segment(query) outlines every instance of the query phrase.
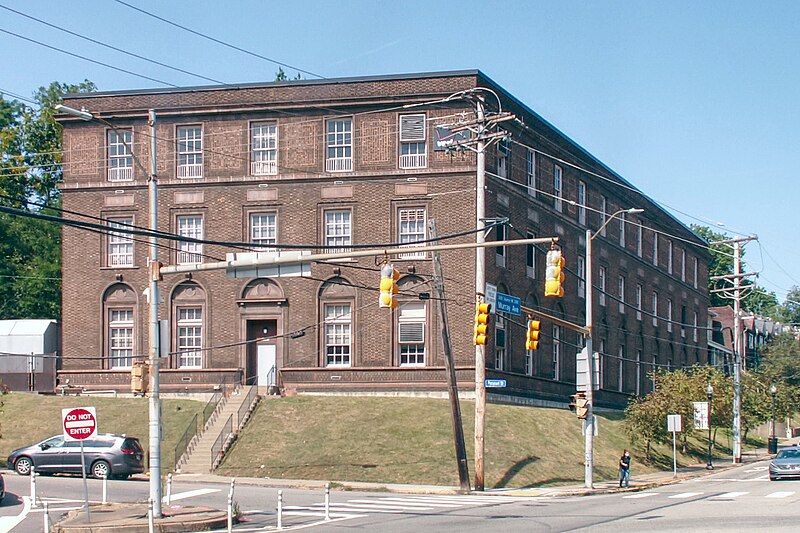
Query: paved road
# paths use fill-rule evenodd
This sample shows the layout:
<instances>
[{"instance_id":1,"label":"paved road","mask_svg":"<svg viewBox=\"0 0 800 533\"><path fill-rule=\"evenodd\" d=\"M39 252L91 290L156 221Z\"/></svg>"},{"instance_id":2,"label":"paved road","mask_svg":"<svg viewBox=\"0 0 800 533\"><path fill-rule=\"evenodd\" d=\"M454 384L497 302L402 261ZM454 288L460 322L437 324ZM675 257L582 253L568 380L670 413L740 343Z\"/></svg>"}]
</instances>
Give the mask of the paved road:
<instances>
[{"instance_id":1,"label":"paved road","mask_svg":"<svg viewBox=\"0 0 800 533\"><path fill-rule=\"evenodd\" d=\"M603 494L582 497L525 497L506 495L426 495L333 491L330 497L329 520L325 520L324 491L283 489L283 527L288 530L301 528L322 532L379 530L383 533L419 531L540 531L544 532L589 531L595 532L672 531L797 531L800 518L800 481L769 482L765 461L646 491ZM9 496L0 508L0 532L31 533L42 531L43 517L41 506L29 507L30 479L9 473L5 478ZM274 530L277 524L277 488L245 485L243 480L236 485L234 498L243 514L243 522L234 528L239 533ZM37 478L37 495L48 503L52 520L68 509L81 506L82 479L53 476ZM172 492L172 505L197 505L225 508L229 486L209 483L175 483ZM141 501L147 498L149 487L147 481L108 481L109 501ZM89 480L90 500L99 501L102 497L100 481Z\"/></svg>"}]
</instances>

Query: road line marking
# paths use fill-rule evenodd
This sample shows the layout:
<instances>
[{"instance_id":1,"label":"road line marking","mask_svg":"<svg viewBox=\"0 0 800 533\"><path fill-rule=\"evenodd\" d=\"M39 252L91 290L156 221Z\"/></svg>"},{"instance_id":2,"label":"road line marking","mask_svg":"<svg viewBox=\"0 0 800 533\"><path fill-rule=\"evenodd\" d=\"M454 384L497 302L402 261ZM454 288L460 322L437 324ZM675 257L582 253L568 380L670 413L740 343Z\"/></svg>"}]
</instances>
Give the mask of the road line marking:
<instances>
[{"instance_id":1,"label":"road line marking","mask_svg":"<svg viewBox=\"0 0 800 533\"><path fill-rule=\"evenodd\" d=\"M794 494L796 493L793 491L778 491L780 492L775 492L770 494L765 497L769 498L785 498Z\"/></svg>"},{"instance_id":2,"label":"road line marking","mask_svg":"<svg viewBox=\"0 0 800 533\"><path fill-rule=\"evenodd\" d=\"M387 513L402 514L406 511L399 509L389 509L367 508L347 507L343 508L340 506L332 507L330 508L331 512L348 513ZM324 508L320 508L297 506L283 507L285 513L313 515L315 516L324 515Z\"/></svg>"},{"instance_id":3,"label":"road line marking","mask_svg":"<svg viewBox=\"0 0 800 533\"><path fill-rule=\"evenodd\" d=\"M198 489L179 493L171 495L170 501L175 501L193 497L198 496L219 492L222 490L220 489L213 489L208 488L204 489ZM161 500L166 501L166 496Z\"/></svg>"},{"instance_id":4,"label":"road line marking","mask_svg":"<svg viewBox=\"0 0 800 533\"><path fill-rule=\"evenodd\" d=\"M399 498L382 498L379 500L374 500L360 499L348 500L348 502L373 504L381 504L386 503L390 505L400 504L415 507L428 507L451 508L461 507L461 505L449 503L436 503L424 500L415 500Z\"/></svg>"},{"instance_id":5,"label":"road line marking","mask_svg":"<svg viewBox=\"0 0 800 533\"><path fill-rule=\"evenodd\" d=\"M686 492L684 493L677 494L667 497L670 499L684 499L704 494L701 492Z\"/></svg>"},{"instance_id":6,"label":"road line marking","mask_svg":"<svg viewBox=\"0 0 800 533\"><path fill-rule=\"evenodd\" d=\"M642 493L630 494L632 495L623 496L623 499L637 499L649 497L658 495L661 493L651 492L640 492Z\"/></svg>"},{"instance_id":7,"label":"road line marking","mask_svg":"<svg viewBox=\"0 0 800 533\"><path fill-rule=\"evenodd\" d=\"M434 510L434 507L418 505L406 505L398 503L391 503L391 502L384 504L378 502L360 501L354 501L354 503L338 503L331 507L333 508L342 507L347 509L352 508L375 509L391 509L413 511L427 511Z\"/></svg>"},{"instance_id":8,"label":"road line marking","mask_svg":"<svg viewBox=\"0 0 800 533\"><path fill-rule=\"evenodd\" d=\"M749 494L749 492L730 492L718 495L717 495L710 497L713 499L733 499L743 495Z\"/></svg>"},{"instance_id":9,"label":"road line marking","mask_svg":"<svg viewBox=\"0 0 800 533\"><path fill-rule=\"evenodd\" d=\"M13 516L6 516L0 517L0 531L7 532L11 531L15 527L24 520L31 510L30 499L28 496L23 496L23 508L19 515Z\"/></svg>"}]
</instances>

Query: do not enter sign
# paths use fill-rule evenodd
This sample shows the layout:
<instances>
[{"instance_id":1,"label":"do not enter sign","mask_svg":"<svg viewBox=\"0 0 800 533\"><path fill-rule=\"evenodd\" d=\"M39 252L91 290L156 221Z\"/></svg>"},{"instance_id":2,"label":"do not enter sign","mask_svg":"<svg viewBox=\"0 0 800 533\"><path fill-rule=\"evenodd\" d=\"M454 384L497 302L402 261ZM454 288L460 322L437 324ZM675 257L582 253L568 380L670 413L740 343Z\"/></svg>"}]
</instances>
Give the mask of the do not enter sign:
<instances>
[{"instance_id":1,"label":"do not enter sign","mask_svg":"<svg viewBox=\"0 0 800 533\"><path fill-rule=\"evenodd\" d=\"M86 407L84 408L68 408L62 410L63 427L65 440L72 440L72 441L89 439L96 435L97 431L97 424L95 407Z\"/></svg>"}]
</instances>

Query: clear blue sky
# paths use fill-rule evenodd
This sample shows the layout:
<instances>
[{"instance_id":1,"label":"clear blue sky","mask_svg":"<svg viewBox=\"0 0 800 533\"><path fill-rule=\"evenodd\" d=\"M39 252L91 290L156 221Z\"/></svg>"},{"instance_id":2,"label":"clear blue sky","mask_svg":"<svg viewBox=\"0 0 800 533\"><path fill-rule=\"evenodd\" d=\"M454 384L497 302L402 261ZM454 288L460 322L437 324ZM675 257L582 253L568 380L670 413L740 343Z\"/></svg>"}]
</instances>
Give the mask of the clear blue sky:
<instances>
[{"instance_id":1,"label":"clear blue sky","mask_svg":"<svg viewBox=\"0 0 800 533\"><path fill-rule=\"evenodd\" d=\"M683 2L614 1L570 2L501 1L461 2L353 0L330 1L185 1L125 0L132 5L244 49L328 78L478 68L685 222L712 225L731 234L757 234L760 241L746 245L746 270L761 272L758 283L783 299L789 287L800 284L800 254L794 210L800 206L796 176L800 163L800 99L797 95L800 78L800 3L723 1ZM273 81L278 65L210 42L110 0L57 1L53 0L0 0L0 4L94 39L185 70L228 83ZM75 83L89 78L101 90L158 87L162 85L63 54L0 32L3 67L0 91L29 97L35 89L54 80ZM180 86L203 85L209 82L117 53L0 9L0 28L100 61ZM284 68L291 77L297 70Z\"/></svg>"}]
</instances>

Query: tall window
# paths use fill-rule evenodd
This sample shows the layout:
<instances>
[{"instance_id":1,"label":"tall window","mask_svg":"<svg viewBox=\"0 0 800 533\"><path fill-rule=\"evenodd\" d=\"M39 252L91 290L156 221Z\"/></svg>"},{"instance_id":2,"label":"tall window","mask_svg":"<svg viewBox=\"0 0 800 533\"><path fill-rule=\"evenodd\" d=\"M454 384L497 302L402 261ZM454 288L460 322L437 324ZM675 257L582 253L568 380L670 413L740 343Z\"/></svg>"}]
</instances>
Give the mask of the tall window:
<instances>
[{"instance_id":1,"label":"tall window","mask_svg":"<svg viewBox=\"0 0 800 533\"><path fill-rule=\"evenodd\" d=\"M249 217L249 238L251 242L257 245L258 249L265 251L275 251L274 247L277 243L277 215L274 213L251 213Z\"/></svg>"},{"instance_id":2,"label":"tall window","mask_svg":"<svg viewBox=\"0 0 800 533\"><path fill-rule=\"evenodd\" d=\"M642 320L642 299L643 287L641 284L637 284L636 289L636 316L637 320Z\"/></svg>"},{"instance_id":3,"label":"tall window","mask_svg":"<svg viewBox=\"0 0 800 533\"><path fill-rule=\"evenodd\" d=\"M620 246L624 248L626 245L625 231L626 231L626 213L621 213L619 217L619 242Z\"/></svg>"},{"instance_id":4,"label":"tall window","mask_svg":"<svg viewBox=\"0 0 800 533\"><path fill-rule=\"evenodd\" d=\"M202 130L202 126L181 126L177 128L177 176L180 178L201 178L203 175L203 159Z\"/></svg>"},{"instance_id":5,"label":"tall window","mask_svg":"<svg viewBox=\"0 0 800 533\"><path fill-rule=\"evenodd\" d=\"M532 197L536 197L536 154L533 150L529 149L527 150L526 165L526 179L528 195Z\"/></svg>"},{"instance_id":6,"label":"tall window","mask_svg":"<svg viewBox=\"0 0 800 533\"><path fill-rule=\"evenodd\" d=\"M668 258L667 270L668 274L673 274L673 242L672 240L668 240L668 253L667 260Z\"/></svg>"},{"instance_id":7,"label":"tall window","mask_svg":"<svg viewBox=\"0 0 800 533\"><path fill-rule=\"evenodd\" d=\"M132 145L132 130L108 130L108 181L116 182L121 181L131 181L133 178L133 158L130 149Z\"/></svg>"},{"instance_id":8,"label":"tall window","mask_svg":"<svg viewBox=\"0 0 800 533\"><path fill-rule=\"evenodd\" d=\"M671 299L667 299L667 330L668 332L672 332L673 311L673 303Z\"/></svg>"},{"instance_id":9,"label":"tall window","mask_svg":"<svg viewBox=\"0 0 800 533\"><path fill-rule=\"evenodd\" d=\"M642 350L637 350L636 355L636 387L635 392L638 397L641 393L641 387L642 365Z\"/></svg>"},{"instance_id":10,"label":"tall window","mask_svg":"<svg viewBox=\"0 0 800 533\"><path fill-rule=\"evenodd\" d=\"M578 296L582 298L586 298L586 271L585 256L577 256L577 272L578 292Z\"/></svg>"},{"instance_id":11,"label":"tall window","mask_svg":"<svg viewBox=\"0 0 800 533\"><path fill-rule=\"evenodd\" d=\"M352 119L348 118L342 118L340 119L330 119L326 121L326 171L331 172L335 172L352 171L353 167L352 150L353 145L352 132Z\"/></svg>"},{"instance_id":12,"label":"tall window","mask_svg":"<svg viewBox=\"0 0 800 533\"><path fill-rule=\"evenodd\" d=\"M693 342L697 343L698 341L698 314L695 310L693 320Z\"/></svg>"},{"instance_id":13,"label":"tall window","mask_svg":"<svg viewBox=\"0 0 800 533\"><path fill-rule=\"evenodd\" d=\"M598 356L600 360L599 363L599 369L598 384L600 388L605 388L605 383L606 367L608 358L606 357L605 350L605 339L601 339L599 342Z\"/></svg>"},{"instance_id":14,"label":"tall window","mask_svg":"<svg viewBox=\"0 0 800 533\"><path fill-rule=\"evenodd\" d=\"M178 314L177 329L177 341L178 363L181 368L198 368L202 367L202 346L203 326L202 307L181 307L177 309Z\"/></svg>"},{"instance_id":15,"label":"tall window","mask_svg":"<svg viewBox=\"0 0 800 533\"><path fill-rule=\"evenodd\" d=\"M534 372L534 360L535 350L525 350L524 367L524 371L525 375L532 376Z\"/></svg>"},{"instance_id":16,"label":"tall window","mask_svg":"<svg viewBox=\"0 0 800 533\"><path fill-rule=\"evenodd\" d=\"M110 309L108 320L109 358L110 368L129 368L132 366L134 350L134 321L133 308L126 308L124 309Z\"/></svg>"},{"instance_id":17,"label":"tall window","mask_svg":"<svg viewBox=\"0 0 800 533\"><path fill-rule=\"evenodd\" d=\"M399 167L403 169L425 168L427 164L426 139L426 118L425 114L400 115L400 156Z\"/></svg>"},{"instance_id":18,"label":"tall window","mask_svg":"<svg viewBox=\"0 0 800 533\"><path fill-rule=\"evenodd\" d=\"M681 250L681 281L684 282L686 281L686 254L685 250Z\"/></svg>"},{"instance_id":19,"label":"tall window","mask_svg":"<svg viewBox=\"0 0 800 533\"><path fill-rule=\"evenodd\" d=\"M326 359L326 366L349 366L351 363L351 330L352 324L351 305L346 303L338 303L336 304L325 304L324 309L325 317L324 336Z\"/></svg>"},{"instance_id":20,"label":"tall window","mask_svg":"<svg viewBox=\"0 0 800 533\"><path fill-rule=\"evenodd\" d=\"M399 304L398 311L398 325L399 361L402 366L423 366L425 362L425 344L426 304L422 302L408 302Z\"/></svg>"},{"instance_id":21,"label":"tall window","mask_svg":"<svg viewBox=\"0 0 800 533\"><path fill-rule=\"evenodd\" d=\"M203 239L203 217L200 215L179 215L177 218L177 230L178 236L196 239ZM203 243L180 241L178 242L177 264L185 264L198 263L202 262Z\"/></svg>"},{"instance_id":22,"label":"tall window","mask_svg":"<svg viewBox=\"0 0 800 533\"><path fill-rule=\"evenodd\" d=\"M637 255L642 258L643 252L643 242L642 238L643 234L643 228L640 222L637 226Z\"/></svg>"},{"instance_id":23,"label":"tall window","mask_svg":"<svg viewBox=\"0 0 800 533\"><path fill-rule=\"evenodd\" d=\"M607 198L601 194L600 203L600 223L602 226L605 222L607 217ZM606 235L606 227L604 226L601 230L601 235L604 236Z\"/></svg>"},{"instance_id":24,"label":"tall window","mask_svg":"<svg viewBox=\"0 0 800 533\"><path fill-rule=\"evenodd\" d=\"M529 243L526 248L526 273L527 277L531 278L535 278L535 269L536 265L535 256L535 245ZM527 238L531 239L535 238L535 234L531 232L527 232Z\"/></svg>"},{"instance_id":25,"label":"tall window","mask_svg":"<svg viewBox=\"0 0 800 533\"><path fill-rule=\"evenodd\" d=\"M423 206L418 208L403 208L398 210L399 221L398 226L398 237L399 241L403 247L415 247L414 243L426 240L427 230L427 221L426 210ZM412 252L400 254L399 257L403 259L423 259L427 256L424 252Z\"/></svg>"},{"instance_id":26,"label":"tall window","mask_svg":"<svg viewBox=\"0 0 800 533\"><path fill-rule=\"evenodd\" d=\"M495 255L496 261L496 265L500 267L506 267L506 247L503 245L495 247L496 254ZM496 237L496 241L502 241L506 240L506 226L501 224L495 227Z\"/></svg>"},{"instance_id":27,"label":"tall window","mask_svg":"<svg viewBox=\"0 0 800 533\"><path fill-rule=\"evenodd\" d=\"M659 262L658 256L659 254L659 236L654 230L653 241L653 254L652 259L653 265L658 266Z\"/></svg>"},{"instance_id":28,"label":"tall window","mask_svg":"<svg viewBox=\"0 0 800 533\"><path fill-rule=\"evenodd\" d=\"M501 139L497 145L497 155L496 166L497 174L501 177L508 177L508 162L510 158L511 145L507 139Z\"/></svg>"},{"instance_id":29,"label":"tall window","mask_svg":"<svg viewBox=\"0 0 800 533\"><path fill-rule=\"evenodd\" d=\"M562 202L563 193L562 174L562 168L556 164L554 167L554 178L553 182L554 196L554 209L559 212L561 212L563 207Z\"/></svg>"},{"instance_id":30,"label":"tall window","mask_svg":"<svg viewBox=\"0 0 800 533\"><path fill-rule=\"evenodd\" d=\"M349 247L352 243L352 227L351 222L352 212L348 209L342 210L326 210L324 213L324 226L325 245L339 247L341 248L326 250L330 253L343 252L351 251Z\"/></svg>"},{"instance_id":31,"label":"tall window","mask_svg":"<svg viewBox=\"0 0 800 533\"><path fill-rule=\"evenodd\" d=\"M133 217L126 217L122 218L108 219L108 226L112 228L122 230L109 232L107 241L108 245L107 254L107 266L112 267L128 267L134 265L133 246L133 240L131 235L124 230L129 230L133 222Z\"/></svg>"},{"instance_id":32,"label":"tall window","mask_svg":"<svg viewBox=\"0 0 800 533\"><path fill-rule=\"evenodd\" d=\"M658 323L658 293L654 291L652 294L652 325L657 327Z\"/></svg>"},{"instance_id":33,"label":"tall window","mask_svg":"<svg viewBox=\"0 0 800 533\"><path fill-rule=\"evenodd\" d=\"M260 122L251 124L251 175L255 176L262 175L273 175L277 174L277 144L278 140L277 125L275 122Z\"/></svg>"},{"instance_id":34,"label":"tall window","mask_svg":"<svg viewBox=\"0 0 800 533\"><path fill-rule=\"evenodd\" d=\"M698 258L696 257L694 258L693 269L693 287L696 289L698 286Z\"/></svg>"},{"instance_id":35,"label":"tall window","mask_svg":"<svg viewBox=\"0 0 800 533\"><path fill-rule=\"evenodd\" d=\"M578 223L582 225L586 225L586 202L587 198L586 193L586 184L582 181L578 181Z\"/></svg>"},{"instance_id":36,"label":"tall window","mask_svg":"<svg viewBox=\"0 0 800 533\"><path fill-rule=\"evenodd\" d=\"M552 371L553 379L557 381L560 379L560 363L561 341L560 335L561 331L560 326L554 325L552 329Z\"/></svg>"},{"instance_id":37,"label":"tall window","mask_svg":"<svg viewBox=\"0 0 800 533\"><path fill-rule=\"evenodd\" d=\"M606 306L606 297L605 293L606 289L606 268L602 266L599 269L598 283L600 291L599 292L598 301L601 306ZM591 287L588 289L591 290Z\"/></svg>"},{"instance_id":38,"label":"tall window","mask_svg":"<svg viewBox=\"0 0 800 533\"><path fill-rule=\"evenodd\" d=\"M505 366L507 349L506 343L507 341L505 325L505 321L504 316L496 315L495 326L495 357L494 368L497 370L505 370Z\"/></svg>"},{"instance_id":39,"label":"tall window","mask_svg":"<svg viewBox=\"0 0 800 533\"><path fill-rule=\"evenodd\" d=\"M620 345L618 351L618 363L617 367L618 371L617 376L617 389L619 392L623 392L624 384L624 376L625 354L625 349L624 345Z\"/></svg>"},{"instance_id":40,"label":"tall window","mask_svg":"<svg viewBox=\"0 0 800 533\"><path fill-rule=\"evenodd\" d=\"M625 313L625 291L626 279L624 275L619 275L618 281L619 283L619 290L618 294L619 296L619 300L618 305L619 313Z\"/></svg>"}]
</instances>

